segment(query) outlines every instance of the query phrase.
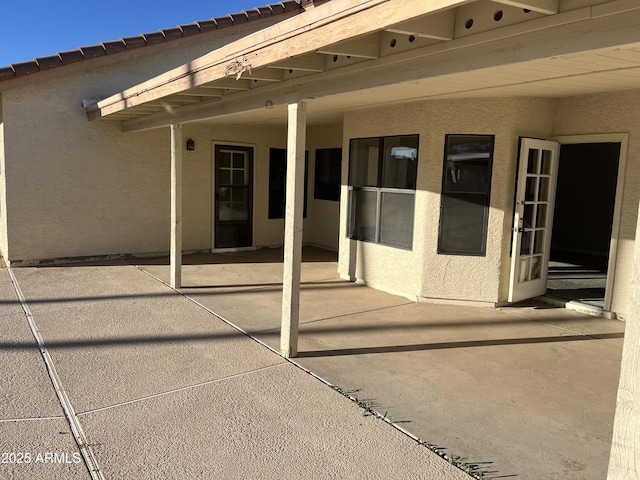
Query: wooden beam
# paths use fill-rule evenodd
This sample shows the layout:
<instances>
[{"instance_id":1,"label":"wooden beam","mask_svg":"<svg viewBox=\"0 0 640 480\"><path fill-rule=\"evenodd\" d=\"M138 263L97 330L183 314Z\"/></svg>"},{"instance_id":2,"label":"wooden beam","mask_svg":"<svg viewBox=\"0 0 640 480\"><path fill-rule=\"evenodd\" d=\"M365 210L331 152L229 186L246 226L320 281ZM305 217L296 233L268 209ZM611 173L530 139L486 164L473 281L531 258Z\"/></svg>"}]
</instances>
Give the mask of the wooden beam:
<instances>
[{"instance_id":1,"label":"wooden beam","mask_svg":"<svg viewBox=\"0 0 640 480\"><path fill-rule=\"evenodd\" d=\"M242 79L276 82L283 80L283 73L280 69L264 68L258 68L260 69L255 69L250 72L246 72L242 74Z\"/></svg>"},{"instance_id":2,"label":"wooden beam","mask_svg":"<svg viewBox=\"0 0 640 480\"><path fill-rule=\"evenodd\" d=\"M342 42L326 46L318 49L317 52L322 54L348 56L362 58L374 59L380 57L380 35L376 34L372 34L367 36L344 42Z\"/></svg>"},{"instance_id":3,"label":"wooden beam","mask_svg":"<svg viewBox=\"0 0 640 480\"><path fill-rule=\"evenodd\" d=\"M303 216L304 182L306 134L306 103L302 100L288 105L288 129L286 185L285 230L281 334L281 354L286 358L291 358L297 356L302 252Z\"/></svg>"},{"instance_id":4,"label":"wooden beam","mask_svg":"<svg viewBox=\"0 0 640 480\"><path fill-rule=\"evenodd\" d=\"M269 65L268 68L296 71L317 72L323 72L325 69L326 56L319 54L313 53L304 56L291 58Z\"/></svg>"},{"instance_id":5,"label":"wooden beam","mask_svg":"<svg viewBox=\"0 0 640 480\"><path fill-rule=\"evenodd\" d=\"M295 17L286 22L231 43L207 55L141 84L100 101L87 108L87 117L91 120L182 91L228 77L234 66L242 64L243 68L255 68L264 67L294 57L314 52L319 46L329 43L336 43L375 32L410 19L467 3L471 0L379 0L343 0L339 2L328 2Z\"/></svg>"},{"instance_id":6,"label":"wooden beam","mask_svg":"<svg viewBox=\"0 0 640 480\"><path fill-rule=\"evenodd\" d=\"M171 229L170 252L170 286L175 289L181 288L182 278L182 142L182 126L174 123L171 127Z\"/></svg>"},{"instance_id":7,"label":"wooden beam","mask_svg":"<svg viewBox=\"0 0 640 480\"><path fill-rule=\"evenodd\" d=\"M222 97L224 94L223 90L209 87L203 87L197 87L181 92L182 95L191 95L201 97Z\"/></svg>"},{"instance_id":8,"label":"wooden beam","mask_svg":"<svg viewBox=\"0 0 640 480\"><path fill-rule=\"evenodd\" d=\"M234 78L223 78L208 83L204 85L208 88L214 88L228 90L249 90L251 87L251 81L243 78L237 80Z\"/></svg>"},{"instance_id":9,"label":"wooden beam","mask_svg":"<svg viewBox=\"0 0 640 480\"><path fill-rule=\"evenodd\" d=\"M450 40L454 38L456 14L455 10L448 10L443 12L419 18L398 24L386 29L390 32L411 35L445 41Z\"/></svg>"},{"instance_id":10,"label":"wooden beam","mask_svg":"<svg viewBox=\"0 0 640 480\"><path fill-rule=\"evenodd\" d=\"M494 2L515 7L529 10L544 14L551 15L559 13L559 0L493 0Z\"/></svg>"},{"instance_id":11,"label":"wooden beam","mask_svg":"<svg viewBox=\"0 0 640 480\"><path fill-rule=\"evenodd\" d=\"M124 131L134 131L162 127L174 121L187 122L264 108L266 98L276 105L290 103L294 91L299 97L320 97L463 72L470 76L473 71L498 66L522 63L551 56L560 56L593 49L640 42L640 10L591 19L590 8L586 8L533 20L524 25L513 25L500 29L403 52L305 77L264 86L236 96L230 95L216 102L205 102L196 106L187 106L171 114L156 114L143 119L135 119L121 123Z\"/></svg>"}]
</instances>

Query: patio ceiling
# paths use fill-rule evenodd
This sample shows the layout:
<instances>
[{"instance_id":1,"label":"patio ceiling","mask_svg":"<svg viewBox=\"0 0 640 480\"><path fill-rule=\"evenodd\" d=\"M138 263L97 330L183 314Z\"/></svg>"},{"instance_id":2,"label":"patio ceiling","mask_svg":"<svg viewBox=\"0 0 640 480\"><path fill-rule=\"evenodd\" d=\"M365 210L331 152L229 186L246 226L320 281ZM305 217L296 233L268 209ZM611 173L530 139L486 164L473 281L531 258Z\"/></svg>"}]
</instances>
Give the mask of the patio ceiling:
<instances>
[{"instance_id":1,"label":"patio ceiling","mask_svg":"<svg viewBox=\"0 0 640 480\"><path fill-rule=\"evenodd\" d=\"M351 0L320 5L273 28L236 42L182 67L87 107L89 119L103 118L120 122L125 132L197 121L235 123L286 123L286 103L308 98L308 123L320 123L339 119L345 110L408 100L494 96L535 96L558 97L634 89L640 85L640 6L636 0L621 0L569 10L562 0L438 1Z\"/></svg>"}]
</instances>

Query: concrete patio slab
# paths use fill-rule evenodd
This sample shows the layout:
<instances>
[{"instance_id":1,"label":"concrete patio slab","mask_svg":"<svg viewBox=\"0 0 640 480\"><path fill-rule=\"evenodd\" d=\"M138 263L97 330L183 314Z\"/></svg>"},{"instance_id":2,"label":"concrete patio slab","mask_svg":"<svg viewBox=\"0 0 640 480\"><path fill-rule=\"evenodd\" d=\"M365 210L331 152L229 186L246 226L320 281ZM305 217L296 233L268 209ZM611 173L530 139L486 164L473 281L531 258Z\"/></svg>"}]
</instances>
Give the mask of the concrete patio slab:
<instances>
[{"instance_id":1,"label":"concrete patio slab","mask_svg":"<svg viewBox=\"0 0 640 480\"><path fill-rule=\"evenodd\" d=\"M65 418L10 421L0 421L0 478L15 480L49 479L56 480L70 480L90 478L86 467Z\"/></svg>"},{"instance_id":2,"label":"concrete patio slab","mask_svg":"<svg viewBox=\"0 0 640 480\"><path fill-rule=\"evenodd\" d=\"M468 475L379 418L365 415L365 410L303 370L227 324L197 304L132 266L118 261L103 264L13 269L14 274L59 380L96 459L103 478L430 478L462 480ZM29 452L32 458L49 453L71 459L71 464L0 464L0 478L90 478L86 465L73 462L78 451L47 374L43 360L37 361L37 349L24 315L13 314L0 317L14 323L0 346L4 366L17 370L25 357L32 364L22 375L3 376L8 398L17 398L22 409L7 404L4 418L0 417L0 445L4 452ZM42 417L51 411L53 418Z\"/></svg>"},{"instance_id":3,"label":"concrete patio slab","mask_svg":"<svg viewBox=\"0 0 640 480\"><path fill-rule=\"evenodd\" d=\"M534 301L500 309L412 303L408 300L340 280L336 275L335 254L313 251L314 261L303 263L299 355L294 361L366 403L418 437L445 450L448 454L466 457L483 467L485 478L517 478L600 479L606 477L625 323L589 316ZM279 347L280 290L274 268L274 252L243 252L234 269L227 254L187 258L182 276L187 286L180 291L252 334L277 351ZM169 272L162 259L138 260L144 269L166 281ZM269 262L269 277L261 278L260 261ZM245 285L238 287L210 288L213 278L217 285ZM245 290L249 282L254 290Z\"/></svg>"},{"instance_id":4,"label":"concrete patio slab","mask_svg":"<svg viewBox=\"0 0 640 480\"><path fill-rule=\"evenodd\" d=\"M363 416L360 408L291 364L286 363L185 390L176 393L97 412L82 415L82 421L98 443L95 450L99 462L111 478L159 478L172 479L197 478L469 478L459 470L453 474L447 463L376 418ZM162 444L163 449L149 447L156 443ZM145 458L144 465L133 460Z\"/></svg>"}]
</instances>

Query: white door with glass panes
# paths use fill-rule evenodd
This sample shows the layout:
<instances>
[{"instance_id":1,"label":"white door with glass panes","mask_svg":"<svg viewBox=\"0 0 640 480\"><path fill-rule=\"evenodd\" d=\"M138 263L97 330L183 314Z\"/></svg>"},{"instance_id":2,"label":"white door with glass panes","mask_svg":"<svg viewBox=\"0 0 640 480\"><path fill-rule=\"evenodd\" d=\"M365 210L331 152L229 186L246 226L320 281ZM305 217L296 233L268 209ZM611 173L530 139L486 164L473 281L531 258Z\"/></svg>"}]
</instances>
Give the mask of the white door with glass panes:
<instances>
[{"instance_id":1,"label":"white door with glass panes","mask_svg":"<svg viewBox=\"0 0 640 480\"><path fill-rule=\"evenodd\" d=\"M542 295L546 292L550 248L558 162L559 144L551 141L523 138L520 149L514 213L510 284L508 300L514 302Z\"/></svg>"}]
</instances>

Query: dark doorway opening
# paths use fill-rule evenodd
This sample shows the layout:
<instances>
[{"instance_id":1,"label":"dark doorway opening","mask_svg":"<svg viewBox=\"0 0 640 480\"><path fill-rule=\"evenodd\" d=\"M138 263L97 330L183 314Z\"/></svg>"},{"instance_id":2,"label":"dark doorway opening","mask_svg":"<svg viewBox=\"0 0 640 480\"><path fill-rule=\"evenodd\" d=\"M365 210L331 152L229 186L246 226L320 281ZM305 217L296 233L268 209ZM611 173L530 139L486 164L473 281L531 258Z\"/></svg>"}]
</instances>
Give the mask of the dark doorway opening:
<instances>
[{"instance_id":1,"label":"dark doorway opening","mask_svg":"<svg viewBox=\"0 0 640 480\"><path fill-rule=\"evenodd\" d=\"M604 309L608 265L612 231L621 143L562 144L560 152L548 278L547 286L549 294L567 301L576 301Z\"/></svg>"}]
</instances>

